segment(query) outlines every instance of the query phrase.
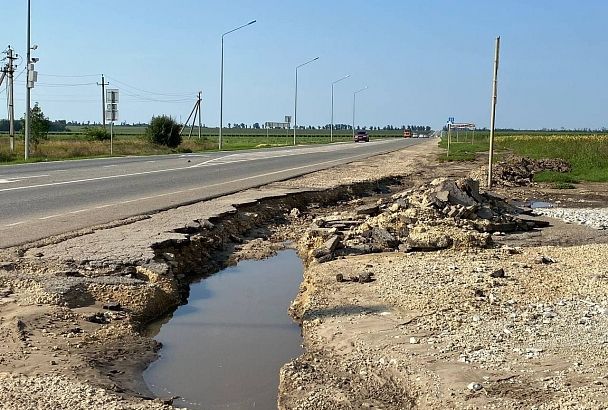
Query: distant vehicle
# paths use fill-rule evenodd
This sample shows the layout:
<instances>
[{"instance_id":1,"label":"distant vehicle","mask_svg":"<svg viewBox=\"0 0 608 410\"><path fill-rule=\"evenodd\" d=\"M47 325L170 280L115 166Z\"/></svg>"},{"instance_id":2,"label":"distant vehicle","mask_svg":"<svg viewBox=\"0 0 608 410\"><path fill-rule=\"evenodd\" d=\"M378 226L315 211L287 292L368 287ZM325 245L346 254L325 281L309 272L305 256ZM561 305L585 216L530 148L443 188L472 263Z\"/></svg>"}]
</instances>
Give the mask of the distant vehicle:
<instances>
[{"instance_id":1,"label":"distant vehicle","mask_svg":"<svg viewBox=\"0 0 608 410\"><path fill-rule=\"evenodd\" d=\"M403 131L403 137L406 138L410 138L412 137L412 133L411 130L406 130L408 129L404 130Z\"/></svg>"},{"instance_id":2,"label":"distant vehicle","mask_svg":"<svg viewBox=\"0 0 608 410\"><path fill-rule=\"evenodd\" d=\"M368 131L362 130L358 131L357 131L354 137L354 142L369 142L369 136L367 132Z\"/></svg>"}]
</instances>

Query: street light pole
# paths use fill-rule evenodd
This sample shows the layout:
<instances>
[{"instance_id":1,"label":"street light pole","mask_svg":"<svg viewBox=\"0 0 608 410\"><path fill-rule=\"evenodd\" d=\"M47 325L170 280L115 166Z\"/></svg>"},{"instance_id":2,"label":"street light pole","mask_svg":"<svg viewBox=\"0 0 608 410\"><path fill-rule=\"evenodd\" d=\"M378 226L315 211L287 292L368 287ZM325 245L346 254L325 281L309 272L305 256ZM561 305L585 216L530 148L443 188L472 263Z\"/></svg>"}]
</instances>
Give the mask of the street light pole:
<instances>
[{"instance_id":1,"label":"street light pole","mask_svg":"<svg viewBox=\"0 0 608 410\"><path fill-rule=\"evenodd\" d=\"M369 88L366 86L363 88L358 90L353 93L353 105L352 124L352 131L353 137L354 139L355 131L355 119L356 99L356 95L361 92Z\"/></svg>"},{"instance_id":2,"label":"street light pole","mask_svg":"<svg viewBox=\"0 0 608 410\"><path fill-rule=\"evenodd\" d=\"M319 57L310 60L302 64L298 65L295 69L295 88L294 109L294 119L293 140L293 144L295 147L296 143L296 139L297 119L297 100L298 78L298 69L310 63L319 59Z\"/></svg>"},{"instance_id":3,"label":"street light pole","mask_svg":"<svg viewBox=\"0 0 608 410\"><path fill-rule=\"evenodd\" d=\"M330 138L330 142L333 142L334 116L334 85L339 82L344 80L350 77L350 74L349 74L333 82L332 81L331 92L331 119Z\"/></svg>"},{"instance_id":4,"label":"street light pole","mask_svg":"<svg viewBox=\"0 0 608 410\"><path fill-rule=\"evenodd\" d=\"M256 22L256 20L253 20L248 23L233 29L222 34L221 39L221 74L220 107L220 115L219 138L218 147L220 151L222 148L222 139L223 117L223 88L224 80L223 82L224 74L224 37L228 34L252 24Z\"/></svg>"},{"instance_id":5,"label":"street light pole","mask_svg":"<svg viewBox=\"0 0 608 410\"><path fill-rule=\"evenodd\" d=\"M30 27L31 6L31 2L32 1L28 0L27 7L27 45L26 68L26 105L24 139L24 159L27 161L29 158L29 149L30 127L30 86L29 82L30 74L31 50Z\"/></svg>"}]
</instances>

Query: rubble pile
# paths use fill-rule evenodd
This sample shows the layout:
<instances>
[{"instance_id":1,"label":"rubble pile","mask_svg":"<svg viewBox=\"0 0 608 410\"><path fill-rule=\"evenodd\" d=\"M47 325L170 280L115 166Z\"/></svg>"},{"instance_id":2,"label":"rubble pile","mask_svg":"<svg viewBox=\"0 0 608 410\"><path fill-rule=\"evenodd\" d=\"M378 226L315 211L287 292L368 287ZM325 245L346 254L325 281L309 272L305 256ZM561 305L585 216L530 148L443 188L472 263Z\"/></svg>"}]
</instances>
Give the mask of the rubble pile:
<instances>
[{"instance_id":1,"label":"rubble pile","mask_svg":"<svg viewBox=\"0 0 608 410\"><path fill-rule=\"evenodd\" d=\"M469 178L457 180L438 178L428 184L401 192L372 204L361 205L352 210L314 218L301 244L305 249L302 253L321 263L346 255L396 251L408 252L415 251L428 251L450 248L490 247L492 243L491 234L529 230L546 225L542 222L524 219L520 216L531 213L530 209L519 208L508 203L503 199L488 192L479 192L479 181Z\"/></svg>"},{"instance_id":2,"label":"rubble pile","mask_svg":"<svg viewBox=\"0 0 608 410\"><path fill-rule=\"evenodd\" d=\"M570 164L566 161L559 159L542 159L536 160L525 157L511 156L505 160L494 164L493 171L493 183L503 186L526 186L531 185L535 174L541 171L570 172L571 168ZM471 176L484 182L487 177L487 168L485 166L472 172Z\"/></svg>"}]
</instances>

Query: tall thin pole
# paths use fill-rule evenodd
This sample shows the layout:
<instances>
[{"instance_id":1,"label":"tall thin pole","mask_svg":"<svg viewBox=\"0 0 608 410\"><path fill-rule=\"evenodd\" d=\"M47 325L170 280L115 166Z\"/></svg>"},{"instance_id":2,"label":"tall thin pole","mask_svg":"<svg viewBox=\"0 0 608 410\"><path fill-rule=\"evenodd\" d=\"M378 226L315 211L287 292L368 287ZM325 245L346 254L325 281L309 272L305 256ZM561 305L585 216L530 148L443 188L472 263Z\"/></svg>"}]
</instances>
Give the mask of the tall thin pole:
<instances>
[{"instance_id":1,"label":"tall thin pole","mask_svg":"<svg viewBox=\"0 0 608 410\"><path fill-rule=\"evenodd\" d=\"M30 127L30 73L31 51L30 23L31 13L31 0L28 0L27 7L27 42L26 65L26 111L25 117L24 144L24 159L27 161L29 158L29 149Z\"/></svg>"},{"instance_id":2,"label":"tall thin pole","mask_svg":"<svg viewBox=\"0 0 608 410\"><path fill-rule=\"evenodd\" d=\"M248 23L226 32L221 36L221 68L220 101L220 119L219 134L218 149L221 150L222 148L222 139L223 117L223 101L224 67L224 38L226 35L256 22L256 20L253 20Z\"/></svg>"},{"instance_id":3,"label":"tall thin pole","mask_svg":"<svg viewBox=\"0 0 608 410\"><path fill-rule=\"evenodd\" d=\"M490 134L489 160L488 167L488 179L487 184L488 188L492 188L492 172L493 152L493 148L495 128L495 116L496 112L497 92L497 83L499 60L500 36L496 38L495 53L494 63L493 84L493 92L491 104L491 111Z\"/></svg>"},{"instance_id":4,"label":"tall thin pole","mask_svg":"<svg viewBox=\"0 0 608 410\"><path fill-rule=\"evenodd\" d=\"M447 155L445 156L449 157L450 150L451 134L451 124L449 123L448 122L447 140Z\"/></svg>"},{"instance_id":5,"label":"tall thin pole","mask_svg":"<svg viewBox=\"0 0 608 410\"><path fill-rule=\"evenodd\" d=\"M297 104L298 76L298 69L306 65L319 59L319 57L310 60L302 64L301 64L295 68L295 87L294 110L294 117L293 140L293 144L295 147L296 143L296 139L297 119Z\"/></svg>"},{"instance_id":6,"label":"tall thin pole","mask_svg":"<svg viewBox=\"0 0 608 410\"><path fill-rule=\"evenodd\" d=\"M295 70L295 87L294 108L294 118L293 139L293 144L295 147L296 143L296 139L297 119L297 99L298 79L298 66Z\"/></svg>"},{"instance_id":7,"label":"tall thin pole","mask_svg":"<svg viewBox=\"0 0 608 410\"><path fill-rule=\"evenodd\" d=\"M218 150L222 150L222 139L223 117L223 100L224 68L224 36L227 34L223 34L221 38L221 74L220 97L220 120L219 131L218 146Z\"/></svg>"},{"instance_id":8,"label":"tall thin pole","mask_svg":"<svg viewBox=\"0 0 608 410\"><path fill-rule=\"evenodd\" d=\"M330 142L333 142L333 138L334 118L334 83L332 83L331 90L331 114L330 133Z\"/></svg>"},{"instance_id":9,"label":"tall thin pole","mask_svg":"<svg viewBox=\"0 0 608 410\"><path fill-rule=\"evenodd\" d=\"M105 82L105 78L103 73L101 76L101 83L96 84L101 86L102 106L102 120L103 128L106 129L106 122L105 113L106 109L105 96L105 86L110 84Z\"/></svg>"},{"instance_id":10,"label":"tall thin pole","mask_svg":"<svg viewBox=\"0 0 608 410\"><path fill-rule=\"evenodd\" d=\"M201 107L202 95L202 91L199 91L198 96L198 103L197 101L198 109L198 138L200 141L201 137L202 128L201 113Z\"/></svg>"},{"instance_id":11,"label":"tall thin pole","mask_svg":"<svg viewBox=\"0 0 608 410\"><path fill-rule=\"evenodd\" d=\"M334 116L334 85L339 82L344 80L350 77L350 74L349 74L333 82L332 81L331 92L331 116L330 137L330 142L333 142Z\"/></svg>"},{"instance_id":12,"label":"tall thin pole","mask_svg":"<svg viewBox=\"0 0 608 410\"><path fill-rule=\"evenodd\" d=\"M14 118L14 70L13 61L16 57L13 57L13 51L9 45L8 50L8 74L7 72L8 80L7 86L8 88L7 97L8 101L9 131L10 149L12 153L15 148L15 141Z\"/></svg>"},{"instance_id":13,"label":"tall thin pole","mask_svg":"<svg viewBox=\"0 0 608 410\"><path fill-rule=\"evenodd\" d=\"M356 96L358 93L363 91L367 89L368 88L367 86L363 88L354 92L353 95L353 101L352 120L352 133L354 139L355 131L355 120L356 100Z\"/></svg>"}]
</instances>

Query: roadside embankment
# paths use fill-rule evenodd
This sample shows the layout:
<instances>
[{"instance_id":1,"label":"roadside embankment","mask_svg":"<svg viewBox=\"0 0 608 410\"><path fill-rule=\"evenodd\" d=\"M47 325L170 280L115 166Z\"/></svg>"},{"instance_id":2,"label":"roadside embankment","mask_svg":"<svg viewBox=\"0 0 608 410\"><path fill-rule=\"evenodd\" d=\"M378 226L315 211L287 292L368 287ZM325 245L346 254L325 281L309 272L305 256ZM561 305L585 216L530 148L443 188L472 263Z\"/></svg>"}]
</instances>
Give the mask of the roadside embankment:
<instances>
[{"instance_id":1,"label":"roadside embankment","mask_svg":"<svg viewBox=\"0 0 608 410\"><path fill-rule=\"evenodd\" d=\"M394 178L416 175L425 164L432 165L435 152L434 142L430 141L407 150L393 153L236 194L170 210L109 226L49 239L34 244L3 250L0 267L1 321L0 341L6 346L0 354L0 371L7 374L0 388L0 397L4 403L20 403L19 408L40 408L44 395L37 396L38 386L51 379L56 386L52 408L63 407L80 408L69 403L80 402L82 408L169 408L169 404L150 398L140 373L162 347L142 333L146 323L167 313L186 300L189 281L211 274L234 259L268 252L249 245L248 239L270 238L278 241L294 238L292 228L274 233L266 226L285 224L293 207L320 206L372 192ZM17 402L12 393L18 390L33 400ZM93 399L98 394L105 395L103 406Z\"/></svg>"}]
</instances>

